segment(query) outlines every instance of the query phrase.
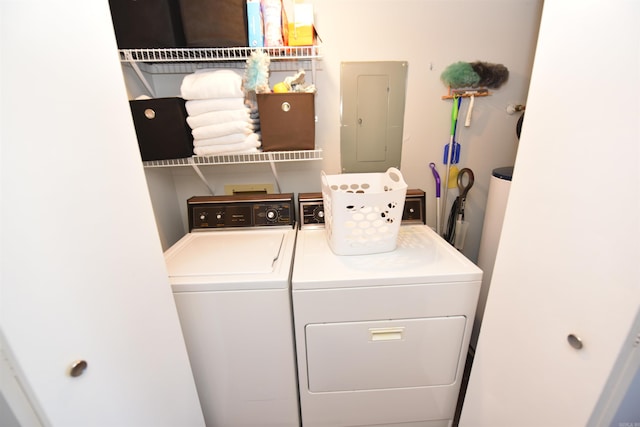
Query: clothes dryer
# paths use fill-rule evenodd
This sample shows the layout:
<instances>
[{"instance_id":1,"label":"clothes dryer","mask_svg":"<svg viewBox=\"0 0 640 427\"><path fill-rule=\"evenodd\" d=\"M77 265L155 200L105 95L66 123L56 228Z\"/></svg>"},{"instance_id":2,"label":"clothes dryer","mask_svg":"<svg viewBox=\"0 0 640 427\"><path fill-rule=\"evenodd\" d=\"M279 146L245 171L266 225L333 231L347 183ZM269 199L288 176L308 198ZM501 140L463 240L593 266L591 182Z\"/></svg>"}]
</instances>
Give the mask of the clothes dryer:
<instances>
[{"instance_id":1,"label":"clothes dryer","mask_svg":"<svg viewBox=\"0 0 640 427\"><path fill-rule=\"evenodd\" d=\"M482 271L425 224L408 224L400 227L397 249L391 252L367 255L337 256L330 250L321 221L314 220L311 229L302 224L297 237L292 283L292 294L302 420L304 427L321 426L450 426L453 420L464 368L482 276ZM321 217L321 207L313 207L305 197L301 197L301 218L315 211L315 218Z\"/></svg>"},{"instance_id":2,"label":"clothes dryer","mask_svg":"<svg viewBox=\"0 0 640 427\"><path fill-rule=\"evenodd\" d=\"M195 197L188 200L189 227L191 231L164 253L166 264L205 420L208 427L259 426L299 426L299 416L290 292L290 278L296 234L293 194L282 195Z\"/></svg>"}]
</instances>

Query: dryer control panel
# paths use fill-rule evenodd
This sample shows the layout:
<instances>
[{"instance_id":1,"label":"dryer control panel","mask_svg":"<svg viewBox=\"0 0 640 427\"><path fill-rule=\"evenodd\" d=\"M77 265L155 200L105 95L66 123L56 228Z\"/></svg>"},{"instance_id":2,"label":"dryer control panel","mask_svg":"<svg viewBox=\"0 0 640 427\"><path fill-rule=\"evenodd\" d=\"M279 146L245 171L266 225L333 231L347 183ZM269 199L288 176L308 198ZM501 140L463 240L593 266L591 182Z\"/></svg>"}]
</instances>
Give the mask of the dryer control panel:
<instances>
[{"instance_id":1,"label":"dryer control panel","mask_svg":"<svg viewBox=\"0 0 640 427\"><path fill-rule=\"evenodd\" d=\"M194 196L187 200L189 227L189 231L205 230L242 227L282 226L294 227L295 223L294 197L292 193L282 194L239 195L227 196Z\"/></svg>"},{"instance_id":2,"label":"dryer control panel","mask_svg":"<svg viewBox=\"0 0 640 427\"><path fill-rule=\"evenodd\" d=\"M314 193L299 193L298 198L300 221L300 228L324 228L324 207L322 193L316 192ZM424 191L419 189L408 189L406 193L404 209L402 219L402 224L426 224L426 196Z\"/></svg>"}]
</instances>

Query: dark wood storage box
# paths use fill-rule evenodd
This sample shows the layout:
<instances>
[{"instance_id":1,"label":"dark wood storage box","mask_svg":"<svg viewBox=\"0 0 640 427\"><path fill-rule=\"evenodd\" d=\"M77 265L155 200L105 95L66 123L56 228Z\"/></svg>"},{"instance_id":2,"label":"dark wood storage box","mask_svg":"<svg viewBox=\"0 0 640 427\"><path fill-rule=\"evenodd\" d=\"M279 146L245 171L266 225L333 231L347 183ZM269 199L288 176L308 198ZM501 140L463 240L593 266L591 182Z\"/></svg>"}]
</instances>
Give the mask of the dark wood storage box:
<instances>
[{"instance_id":1,"label":"dark wood storage box","mask_svg":"<svg viewBox=\"0 0 640 427\"><path fill-rule=\"evenodd\" d=\"M120 49L139 48L160 48L185 46L179 5L177 0L109 0L113 24L118 46Z\"/></svg>"},{"instance_id":2,"label":"dark wood storage box","mask_svg":"<svg viewBox=\"0 0 640 427\"><path fill-rule=\"evenodd\" d=\"M129 101L131 109L139 146L143 161L173 159L191 157L193 153L193 139L190 128L186 122L187 115L183 98L158 98L154 99Z\"/></svg>"},{"instance_id":3,"label":"dark wood storage box","mask_svg":"<svg viewBox=\"0 0 640 427\"><path fill-rule=\"evenodd\" d=\"M239 47L248 46L248 38L246 6L246 0L179 0L181 14L186 43L187 47Z\"/></svg>"},{"instance_id":4,"label":"dark wood storage box","mask_svg":"<svg viewBox=\"0 0 640 427\"><path fill-rule=\"evenodd\" d=\"M263 151L311 150L315 149L315 93L270 93L257 95Z\"/></svg>"}]
</instances>

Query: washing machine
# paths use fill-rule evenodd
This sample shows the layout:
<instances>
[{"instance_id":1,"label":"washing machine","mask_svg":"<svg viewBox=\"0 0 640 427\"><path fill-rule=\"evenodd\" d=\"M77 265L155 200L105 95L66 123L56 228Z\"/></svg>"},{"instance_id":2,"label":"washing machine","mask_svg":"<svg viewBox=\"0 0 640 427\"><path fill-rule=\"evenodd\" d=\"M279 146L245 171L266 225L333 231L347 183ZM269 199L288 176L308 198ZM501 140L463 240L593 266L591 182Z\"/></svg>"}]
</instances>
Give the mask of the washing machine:
<instances>
[{"instance_id":1,"label":"washing machine","mask_svg":"<svg viewBox=\"0 0 640 427\"><path fill-rule=\"evenodd\" d=\"M481 270L421 221L404 221L399 231L397 248L391 252L375 254L338 256L331 251L322 225L323 211L321 198L314 202L311 196L299 195L301 223L297 238L292 284L292 293L302 425L306 427L319 426L451 426L454 418L482 277ZM408 191L404 215L415 213L415 202Z\"/></svg>"},{"instance_id":2,"label":"washing machine","mask_svg":"<svg viewBox=\"0 0 640 427\"><path fill-rule=\"evenodd\" d=\"M290 292L290 279L297 228L295 220L294 199L292 194L275 195L194 197L188 200L187 205L190 232L165 252L166 265L202 409L207 427L262 426L300 426Z\"/></svg>"}]
</instances>

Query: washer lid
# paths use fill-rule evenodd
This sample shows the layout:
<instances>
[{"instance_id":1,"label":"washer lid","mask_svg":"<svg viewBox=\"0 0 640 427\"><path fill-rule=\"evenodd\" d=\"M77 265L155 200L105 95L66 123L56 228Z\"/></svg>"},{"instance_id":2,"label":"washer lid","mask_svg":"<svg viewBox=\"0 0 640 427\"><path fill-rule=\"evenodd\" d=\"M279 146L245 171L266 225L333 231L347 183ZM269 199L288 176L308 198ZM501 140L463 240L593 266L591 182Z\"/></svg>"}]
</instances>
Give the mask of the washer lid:
<instances>
[{"instance_id":1,"label":"washer lid","mask_svg":"<svg viewBox=\"0 0 640 427\"><path fill-rule=\"evenodd\" d=\"M284 235L283 233L254 233L248 232L226 233L206 232L191 233L184 238L167 254L166 263L169 277L202 276L246 275L271 273L277 260L280 256Z\"/></svg>"}]
</instances>

